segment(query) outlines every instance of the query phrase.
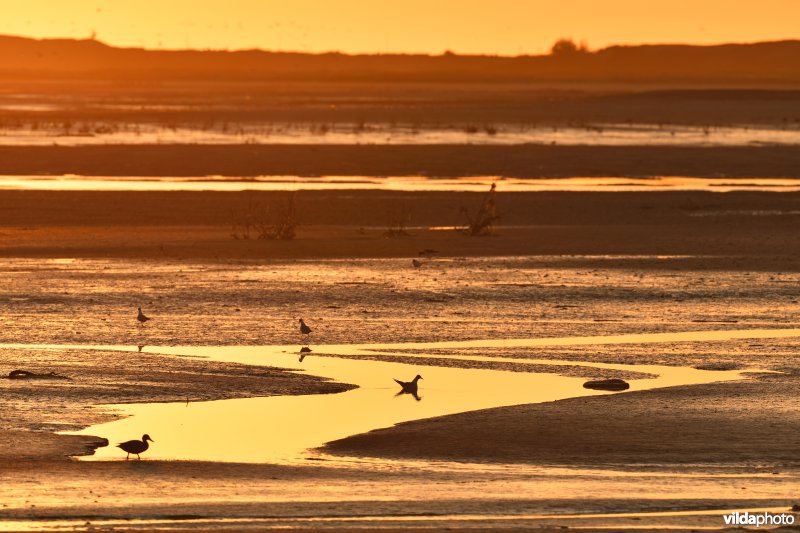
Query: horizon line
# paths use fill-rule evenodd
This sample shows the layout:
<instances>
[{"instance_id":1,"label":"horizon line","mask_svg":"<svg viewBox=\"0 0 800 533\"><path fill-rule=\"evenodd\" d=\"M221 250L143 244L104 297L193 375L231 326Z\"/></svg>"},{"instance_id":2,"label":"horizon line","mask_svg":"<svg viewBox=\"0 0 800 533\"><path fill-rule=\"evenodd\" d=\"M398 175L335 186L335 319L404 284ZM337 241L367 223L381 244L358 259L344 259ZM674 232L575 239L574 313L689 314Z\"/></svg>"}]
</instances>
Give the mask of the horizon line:
<instances>
[{"instance_id":1,"label":"horizon line","mask_svg":"<svg viewBox=\"0 0 800 533\"><path fill-rule=\"evenodd\" d=\"M113 44L98 38L95 34L85 38L73 37L39 37L17 34L0 34L0 39L5 38L21 39L39 42L55 41L78 42L90 42L111 48L125 50L139 50L149 52L200 52L223 53L259 52L276 54L309 55L323 56L328 55L338 55L354 57L363 56L409 56L432 57L468 57L509 58L546 57L554 54L550 51L546 53L515 54L483 53L461 53L447 49L440 52L347 52L339 50L315 51L308 51L285 49L247 48L162 48L143 46L130 46ZM709 48L729 46L746 46L783 43L800 42L800 37L767 40L745 41L732 41L713 43L668 42L624 43L612 44L594 49L587 46L582 42L569 37L563 37L555 42L562 40L571 41L582 48L580 52L592 54L615 48L678 47Z\"/></svg>"}]
</instances>

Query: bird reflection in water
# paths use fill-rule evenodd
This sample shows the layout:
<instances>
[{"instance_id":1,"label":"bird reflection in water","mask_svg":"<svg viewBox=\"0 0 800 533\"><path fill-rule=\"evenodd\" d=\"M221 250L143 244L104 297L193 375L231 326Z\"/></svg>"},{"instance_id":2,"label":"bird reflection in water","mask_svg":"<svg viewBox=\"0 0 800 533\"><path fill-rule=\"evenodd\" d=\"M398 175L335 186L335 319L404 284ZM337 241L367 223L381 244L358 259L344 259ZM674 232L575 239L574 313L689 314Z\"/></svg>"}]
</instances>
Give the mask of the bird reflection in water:
<instances>
[{"instance_id":1,"label":"bird reflection in water","mask_svg":"<svg viewBox=\"0 0 800 533\"><path fill-rule=\"evenodd\" d=\"M399 396L407 394L413 396L416 401L420 401L422 398L418 394L418 380L424 379L418 374L412 381L406 382L396 379L395 378L395 382L401 386L401 390L394 396Z\"/></svg>"},{"instance_id":2,"label":"bird reflection in water","mask_svg":"<svg viewBox=\"0 0 800 533\"><path fill-rule=\"evenodd\" d=\"M299 362L303 362L304 358L310 353L313 351L308 346L305 346L301 347L300 352Z\"/></svg>"}]
</instances>

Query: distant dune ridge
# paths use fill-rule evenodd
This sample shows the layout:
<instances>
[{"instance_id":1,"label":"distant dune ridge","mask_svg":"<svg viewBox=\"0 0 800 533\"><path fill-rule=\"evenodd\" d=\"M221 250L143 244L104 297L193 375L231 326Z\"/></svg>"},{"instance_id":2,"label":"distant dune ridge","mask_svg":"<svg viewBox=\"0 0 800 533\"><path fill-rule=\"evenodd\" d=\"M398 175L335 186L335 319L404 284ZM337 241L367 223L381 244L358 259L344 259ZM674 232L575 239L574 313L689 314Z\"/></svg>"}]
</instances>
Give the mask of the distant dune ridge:
<instances>
[{"instance_id":1,"label":"distant dune ridge","mask_svg":"<svg viewBox=\"0 0 800 533\"><path fill-rule=\"evenodd\" d=\"M380 81L485 83L544 82L677 82L702 85L714 84L741 85L763 84L800 85L800 40L706 46L684 45L655 45L613 46L595 51L566 47L548 55L511 57L454 55L347 55L339 53L312 54L255 50L229 51L171 51L113 47L96 40L50 39L40 40L22 37L0 36L0 74L7 79L57 79L78 76L90 80L205 80L220 79L248 81L311 81L376 82Z\"/></svg>"}]
</instances>

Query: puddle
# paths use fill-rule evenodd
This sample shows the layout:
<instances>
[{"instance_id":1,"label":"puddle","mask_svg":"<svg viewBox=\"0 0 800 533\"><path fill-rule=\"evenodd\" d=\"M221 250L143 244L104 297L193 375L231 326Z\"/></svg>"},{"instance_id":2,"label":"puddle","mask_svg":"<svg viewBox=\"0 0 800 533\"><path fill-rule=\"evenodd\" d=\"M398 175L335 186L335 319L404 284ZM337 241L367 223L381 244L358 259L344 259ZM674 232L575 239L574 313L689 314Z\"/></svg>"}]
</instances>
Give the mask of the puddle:
<instances>
[{"instance_id":1,"label":"puddle","mask_svg":"<svg viewBox=\"0 0 800 533\"><path fill-rule=\"evenodd\" d=\"M153 459L293 464L312 459L337 460L319 454L314 449L330 441L407 421L488 408L553 401L573 397L609 393L584 389L585 378L563 376L553 373L535 373L429 366L414 363L418 358L432 356L425 353L392 353L391 348L439 349L457 346L508 346L533 345L548 339L519 339L511 341L471 341L447 343L404 343L392 345L337 345L317 346L301 360L296 346L146 347L144 353L207 357L217 361L273 366L358 385L357 389L338 394L270 397L193 402L191 398L179 403L107 405L127 418L88 428L78 433L106 437L112 444L149 434L156 440L145 457ZM499 361L523 364L586 366L651 374L657 377L629 380L632 391L669 386L706 383L740 379L743 371L717 371L658 365L631 365L466 356L458 356L447 359ZM400 390L393 378L409 380L416 374L422 375L418 401L411 395L395 395ZM115 446L99 449L89 460L121 459L121 453ZM408 363L386 362L357 357L389 354L408 359ZM137 351L135 347L85 347ZM356 357L349 359L320 355L324 353ZM614 336L615 342L624 342L623 336Z\"/></svg>"}]
</instances>

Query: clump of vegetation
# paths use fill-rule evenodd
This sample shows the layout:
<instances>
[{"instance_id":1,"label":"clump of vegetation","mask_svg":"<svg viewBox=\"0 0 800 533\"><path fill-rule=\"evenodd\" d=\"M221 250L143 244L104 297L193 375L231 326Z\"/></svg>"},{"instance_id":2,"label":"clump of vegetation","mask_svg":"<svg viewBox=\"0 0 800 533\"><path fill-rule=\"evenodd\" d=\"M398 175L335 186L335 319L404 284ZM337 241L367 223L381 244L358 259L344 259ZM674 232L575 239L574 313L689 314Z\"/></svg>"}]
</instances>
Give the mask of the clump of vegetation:
<instances>
[{"instance_id":1,"label":"clump of vegetation","mask_svg":"<svg viewBox=\"0 0 800 533\"><path fill-rule=\"evenodd\" d=\"M583 54L589 54L590 52L589 48L586 42L577 43L573 40L569 38L561 38L555 42L551 49L551 55L563 57L570 56L575 56Z\"/></svg>"},{"instance_id":2,"label":"clump of vegetation","mask_svg":"<svg viewBox=\"0 0 800 533\"><path fill-rule=\"evenodd\" d=\"M245 209L233 216L233 227L231 236L235 239L280 240L291 240L295 238L298 225L295 202L295 193L290 193L282 205L278 207L272 202L258 202L250 200Z\"/></svg>"},{"instance_id":3,"label":"clump of vegetation","mask_svg":"<svg viewBox=\"0 0 800 533\"><path fill-rule=\"evenodd\" d=\"M468 221L465 230L466 235L477 236L489 235L493 233L493 227L495 223L500 217L497 213L495 200L496 184L493 183L488 193L485 195L479 208L475 214L470 213L468 209L462 205L461 211Z\"/></svg>"},{"instance_id":4,"label":"clump of vegetation","mask_svg":"<svg viewBox=\"0 0 800 533\"><path fill-rule=\"evenodd\" d=\"M408 236L407 226L411 219L411 209L404 203L392 207L388 212L387 227L384 233L385 237L394 238Z\"/></svg>"}]
</instances>

